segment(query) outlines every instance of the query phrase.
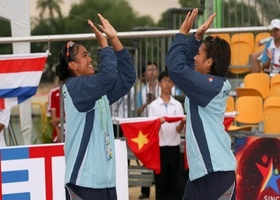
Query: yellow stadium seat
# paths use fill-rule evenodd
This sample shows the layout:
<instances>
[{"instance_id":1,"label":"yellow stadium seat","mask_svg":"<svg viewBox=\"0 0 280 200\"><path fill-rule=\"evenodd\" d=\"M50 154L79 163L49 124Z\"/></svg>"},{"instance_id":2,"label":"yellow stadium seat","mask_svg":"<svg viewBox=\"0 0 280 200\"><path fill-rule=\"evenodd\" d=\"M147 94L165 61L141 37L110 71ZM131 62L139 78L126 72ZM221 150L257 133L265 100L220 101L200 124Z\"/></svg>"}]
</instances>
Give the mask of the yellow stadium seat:
<instances>
[{"instance_id":1,"label":"yellow stadium seat","mask_svg":"<svg viewBox=\"0 0 280 200\"><path fill-rule=\"evenodd\" d=\"M254 47L254 37L253 33L237 33L233 35L232 34L230 46L231 46L231 65L229 69L230 72L234 74L243 74L251 71L251 67L248 67L251 54L253 53Z\"/></svg>"},{"instance_id":2,"label":"yellow stadium seat","mask_svg":"<svg viewBox=\"0 0 280 200\"><path fill-rule=\"evenodd\" d=\"M217 36L225 40L230 44L230 35L226 33L213 33L215 34L211 34L209 35L213 37Z\"/></svg>"},{"instance_id":3,"label":"yellow stadium seat","mask_svg":"<svg viewBox=\"0 0 280 200\"><path fill-rule=\"evenodd\" d=\"M226 112L231 112L235 111L234 98L232 96L228 96L226 107L225 113Z\"/></svg>"},{"instance_id":4,"label":"yellow stadium seat","mask_svg":"<svg viewBox=\"0 0 280 200\"><path fill-rule=\"evenodd\" d=\"M48 111L49 107L49 103L50 102L46 101L44 103L44 112L46 117L50 117L50 112Z\"/></svg>"},{"instance_id":5,"label":"yellow stadium seat","mask_svg":"<svg viewBox=\"0 0 280 200\"><path fill-rule=\"evenodd\" d=\"M261 93L257 90L252 88L237 88L235 89L237 97L246 96L257 96L262 97Z\"/></svg>"},{"instance_id":6,"label":"yellow stadium seat","mask_svg":"<svg viewBox=\"0 0 280 200\"><path fill-rule=\"evenodd\" d=\"M31 105L32 113L35 117L39 117L43 118L45 117L44 108L43 104L40 102L32 102Z\"/></svg>"},{"instance_id":7,"label":"yellow stadium seat","mask_svg":"<svg viewBox=\"0 0 280 200\"><path fill-rule=\"evenodd\" d=\"M274 86L272 85L277 84L280 82L280 74L278 74L276 75L272 77L271 76L270 82L270 86Z\"/></svg>"},{"instance_id":8,"label":"yellow stadium seat","mask_svg":"<svg viewBox=\"0 0 280 200\"><path fill-rule=\"evenodd\" d=\"M276 75L272 77L271 76L270 83L270 91L269 96L280 96L280 74L278 74Z\"/></svg>"},{"instance_id":9,"label":"yellow stadium seat","mask_svg":"<svg viewBox=\"0 0 280 200\"><path fill-rule=\"evenodd\" d=\"M244 87L242 88L236 88L236 93L238 97L243 96L259 96L263 98L264 99L268 97L269 96L270 88L270 79L268 74L264 73L249 73L251 74L247 74L244 78Z\"/></svg>"},{"instance_id":10,"label":"yellow stadium seat","mask_svg":"<svg viewBox=\"0 0 280 200\"><path fill-rule=\"evenodd\" d=\"M255 37L254 52L256 52L264 49L265 44L261 45L259 45L259 41L266 38L270 37L272 35L268 32L262 32L258 33Z\"/></svg>"},{"instance_id":11,"label":"yellow stadium seat","mask_svg":"<svg viewBox=\"0 0 280 200\"><path fill-rule=\"evenodd\" d=\"M253 89L257 90L260 93L262 98L264 99L268 97L269 95L269 89L270 79L268 74L264 73L249 73L251 74L247 74L244 78L244 88Z\"/></svg>"},{"instance_id":12,"label":"yellow stadium seat","mask_svg":"<svg viewBox=\"0 0 280 200\"><path fill-rule=\"evenodd\" d=\"M274 86L270 88L270 96L280 96L280 83L276 84Z\"/></svg>"},{"instance_id":13,"label":"yellow stadium seat","mask_svg":"<svg viewBox=\"0 0 280 200\"><path fill-rule=\"evenodd\" d=\"M228 130L229 131L235 131L246 130L251 131L253 128L258 129L259 125L263 118L263 101L261 97L257 96L241 96L243 97L238 97L235 102L235 112L236 110L237 114L235 117L235 123L238 125L231 125Z\"/></svg>"},{"instance_id":14,"label":"yellow stadium seat","mask_svg":"<svg viewBox=\"0 0 280 200\"><path fill-rule=\"evenodd\" d=\"M251 88L255 89L261 93L263 99L267 98L269 95L269 89L270 79L268 74L264 73L249 73L251 74L247 74L244 78L244 88Z\"/></svg>"},{"instance_id":15,"label":"yellow stadium seat","mask_svg":"<svg viewBox=\"0 0 280 200\"><path fill-rule=\"evenodd\" d=\"M263 114L264 128L264 133L269 134L280 134L280 97L268 97L264 102L264 110Z\"/></svg>"}]
</instances>

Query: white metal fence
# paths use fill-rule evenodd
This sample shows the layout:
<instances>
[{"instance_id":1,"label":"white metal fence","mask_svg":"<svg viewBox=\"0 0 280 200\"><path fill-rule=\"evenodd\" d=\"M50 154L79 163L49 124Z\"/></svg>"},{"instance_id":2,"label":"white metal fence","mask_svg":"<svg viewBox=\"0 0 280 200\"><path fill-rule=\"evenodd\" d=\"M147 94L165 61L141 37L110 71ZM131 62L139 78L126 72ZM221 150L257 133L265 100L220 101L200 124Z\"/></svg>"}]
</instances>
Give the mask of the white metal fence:
<instances>
[{"instance_id":1,"label":"white metal fence","mask_svg":"<svg viewBox=\"0 0 280 200\"><path fill-rule=\"evenodd\" d=\"M130 50L132 54L135 67L138 79L136 82L134 89L134 104L137 108L137 95L138 90L142 87L143 83L139 80L142 74L142 67L145 67L147 63L152 62L157 63L159 72L165 70L165 56L175 34L178 33L178 30L158 30L154 31L141 31L123 32L119 32L118 35L121 40L127 40L131 41ZM39 42L52 43L60 41L66 41L70 40L77 41L81 41L96 40L95 35L93 34L78 34L74 35L72 34L70 35L49 35L41 36L19 37L8 37L0 38L0 46L4 43L15 43L28 42L35 43ZM266 26L258 26L256 27L249 27L227 28L212 28L207 31L207 34L220 33L227 33L231 35L237 33L250 32L256 34L260 32L269 31ZM238 76L232 79L233 90L237 86L242 78ZM127 116L137 116L137 109L130 113L133 113ZM189 32L192 33L197 30L193 29ZM130 109L132 105L128 105ZM38 112L34 116L38 116ZM240 51L242 54L242 48Z\"/></svg>"}]
</instances>

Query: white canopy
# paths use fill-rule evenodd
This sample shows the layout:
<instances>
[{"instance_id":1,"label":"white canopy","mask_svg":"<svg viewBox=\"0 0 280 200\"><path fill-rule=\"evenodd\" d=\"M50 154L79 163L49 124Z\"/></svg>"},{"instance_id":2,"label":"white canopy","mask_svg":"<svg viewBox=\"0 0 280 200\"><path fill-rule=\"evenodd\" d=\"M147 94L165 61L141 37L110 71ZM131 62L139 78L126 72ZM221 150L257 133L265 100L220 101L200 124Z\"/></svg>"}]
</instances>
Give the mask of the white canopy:
<instances>
[{"instance_id":1,"label":"white canopy","mask_svg":"<svg viewBox=\"0 0 280 200\"><path fill-rule=\"evenodd\" d=\"M12 37L26 37L30 36L30 0L0 0L0 17L10 20L11 26ZM32 122L31 117L31 103L30 99L19 105L20 111L20 115L22 135L24 140L24 144L31 144L31 131L32 127L31 126ZM29 41L24 43L13 43L13 54L19 54L30 53L30 45Z\"/></svg>"}]
</instances>

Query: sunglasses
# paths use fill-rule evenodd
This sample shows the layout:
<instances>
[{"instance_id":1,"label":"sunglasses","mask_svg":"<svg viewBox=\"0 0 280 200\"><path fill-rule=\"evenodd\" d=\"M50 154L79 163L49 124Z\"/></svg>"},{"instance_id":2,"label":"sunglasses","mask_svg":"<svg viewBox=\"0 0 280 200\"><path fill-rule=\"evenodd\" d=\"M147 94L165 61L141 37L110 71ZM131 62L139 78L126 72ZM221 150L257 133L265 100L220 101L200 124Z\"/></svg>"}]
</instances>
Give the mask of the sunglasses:
<instances>
[{"instance_id":1,"label":"sunglasses","mask_svg":"<svg viewBox=\"0 0 280 200\"><path fill-rule=\"evenodd\" d=\"M66 52L67 62L69 62L70 52L70 48L74 46L75 43L72 41L68 41L66 45L67 51Z\"/></svg>"}]
</instances>

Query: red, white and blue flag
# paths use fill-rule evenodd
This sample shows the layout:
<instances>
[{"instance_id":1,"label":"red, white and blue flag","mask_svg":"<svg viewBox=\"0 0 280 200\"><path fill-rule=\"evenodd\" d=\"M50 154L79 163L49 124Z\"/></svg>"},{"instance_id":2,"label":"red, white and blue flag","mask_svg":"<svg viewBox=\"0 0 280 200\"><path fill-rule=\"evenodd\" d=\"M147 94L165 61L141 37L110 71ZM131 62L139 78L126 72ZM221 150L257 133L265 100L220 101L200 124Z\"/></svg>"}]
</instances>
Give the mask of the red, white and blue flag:
<instances>
[{"instance_id":1,"label":"red, white and blue flag","mask_svg":"<svg viewBox=\"0 0 280 200\"><path fill-rule=\"evenodd\" d=\"M21 54L5 55L0 55L0 110L4 109L8 109L26 100L36 94L37 89L41 78L44 67L48 54L48 52L44 53Z\"/></svg>"}]
</instances>

